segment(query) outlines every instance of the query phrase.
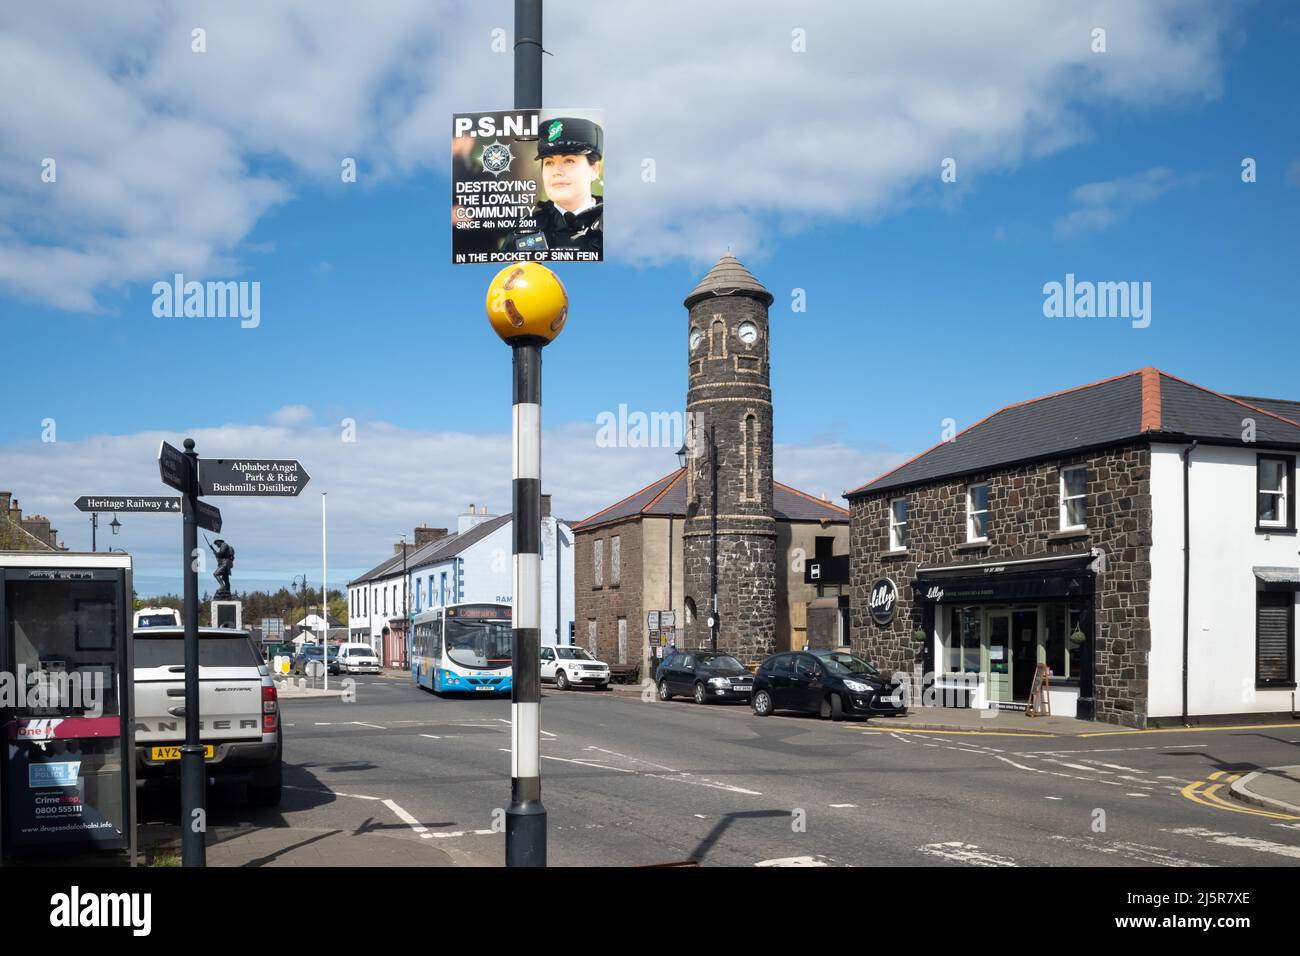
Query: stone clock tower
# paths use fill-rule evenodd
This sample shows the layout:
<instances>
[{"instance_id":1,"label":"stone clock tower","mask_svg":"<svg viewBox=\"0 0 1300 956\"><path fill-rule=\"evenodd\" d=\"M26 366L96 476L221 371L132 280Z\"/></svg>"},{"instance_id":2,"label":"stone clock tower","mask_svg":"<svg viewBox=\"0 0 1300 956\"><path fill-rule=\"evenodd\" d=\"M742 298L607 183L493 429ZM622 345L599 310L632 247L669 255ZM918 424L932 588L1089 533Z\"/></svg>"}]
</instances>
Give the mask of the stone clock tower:
<instances>
[{"instance_id":1,"label":"stone clock tower","mask_svg":"<svg viewBox=\"0 0 1300 956\"><path fill-rule=\"evenodd\" d=\"M717 589L717 647L748 662L774 652L776 613L776 530L773 512L772 419L768 309L774 298L730 252L722 257L683 302L688 311L687 480L687 515L684 530L684 565L687 608L683 649L709 648L714 575ZM714 478L716 473L716 537L714 531Z\"/></svg>"}]
</instances>

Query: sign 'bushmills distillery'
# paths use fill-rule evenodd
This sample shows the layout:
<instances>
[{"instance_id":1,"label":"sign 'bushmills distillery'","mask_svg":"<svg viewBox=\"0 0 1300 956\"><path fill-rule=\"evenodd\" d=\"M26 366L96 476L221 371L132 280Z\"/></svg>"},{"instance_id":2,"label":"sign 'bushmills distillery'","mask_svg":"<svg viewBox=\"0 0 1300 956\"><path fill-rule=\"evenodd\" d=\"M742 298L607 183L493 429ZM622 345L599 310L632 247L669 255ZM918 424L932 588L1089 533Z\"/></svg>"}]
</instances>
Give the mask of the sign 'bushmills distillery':
<instances>
[{"instance_id":1,"label":"sign 'bushmills distillery'","mask_svg":"<svg viewBox=\"0 0 1300 956\"><path fill-rule=\"evenodd\" d=\"M309 475L297 460L233 459L204 459L199 462L199 494L206 496L296 497L308 483Z\"/></svg>"}]
</instances>

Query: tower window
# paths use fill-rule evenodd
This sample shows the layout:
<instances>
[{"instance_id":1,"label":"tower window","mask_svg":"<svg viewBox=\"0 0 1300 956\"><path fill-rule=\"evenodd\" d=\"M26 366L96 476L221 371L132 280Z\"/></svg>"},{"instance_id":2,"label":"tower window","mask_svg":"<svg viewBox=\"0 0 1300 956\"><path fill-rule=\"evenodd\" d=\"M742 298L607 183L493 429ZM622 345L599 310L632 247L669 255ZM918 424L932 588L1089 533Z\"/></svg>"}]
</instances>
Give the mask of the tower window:
<instances>
[{"instance_id":1,"label":"tower window","mask_svg":"<svg viewBox=\"0 0 1300 956\"><path fill-rule=\"evenodd\" d=\"M709 358L727 357L726 327L720 316L716 316L710 327L709 340Z\"/></svg>"},{"instance_id":2,"label":"tower window","mask_svg":"<svg viewBox=\"0 0 1300 956\"><path fill-rule=\"evenodd\" d=\"M741 420L742 456L742 500L755 501L759 500L758 487L758 478L759 472L756 416L750 412Z\"/></svg>"}]
</instances>

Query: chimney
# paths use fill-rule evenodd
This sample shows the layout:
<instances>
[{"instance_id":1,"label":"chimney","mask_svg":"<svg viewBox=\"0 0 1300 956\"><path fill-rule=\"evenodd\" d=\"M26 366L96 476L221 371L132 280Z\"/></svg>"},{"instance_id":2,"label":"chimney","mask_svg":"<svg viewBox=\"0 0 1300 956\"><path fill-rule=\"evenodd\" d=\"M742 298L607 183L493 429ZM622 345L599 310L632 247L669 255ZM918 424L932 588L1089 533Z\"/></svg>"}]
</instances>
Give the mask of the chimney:
<instances>
[{"instance_id":1,"label":"chimney","mask_svg":"<svg viewBox=\"0 0 1300 956\"><path fill-rule=\"evenodd\" d=\"M12 492L4 491L0 491L0 513L6 517L8 516L10 503L12 496Z\"/></svg>"},{"instance_id":2,"label":"chimney","mask_svg":"<svg viewBox=\"0 0 1300 956\"><path fill-rule=\"evenodd\" d=\"M541 517L545 518L551 516L551 508L552 494L543 494L540 496L541 500Z\"/></svg>"},{"instance_id":3,"label":"chimney","mask_svg":"<svg viewBox=\"0 0 1300 956\"><path fill-rule=\"evenodd\" d=\"M449 532L447 528L428 528L427 523L423 523L414 530L414 543L416 548L420 548L429 543L445 538Z\"/></svg>"},{"instance_id":4,"label":"chimney","mask_svg":"<svg viewBox=\"0 0 1300 956\"><path fill-rule=\"evenodd\" d=\"M34 515L29 518L21 521L21 526L34 537L43 543L50 540L50 523L48 518L40 515Z\"/></svg>"},{"instance_id":5,"label":"chimney","mask_svg":"<svg viewBox=\"0 0 1300 956\"><path fill-rule=\"evenodd\" d=\"M481 509L476 509L475 505L471 503L467 514L458 515L457 533L461 535L477 525L489 520L488 510L485 504Z\"/></svg>"},{"instance_id":6,"label":"chimney","mask_svg":"<svg viewBox=\"0 0 1300 956\"><path fill-rule=\"evenodd\" d=\"M12 499L12 500L8 515L11 521L17 523L21 523L21 519L22 517L18 499Z\"/></svg>"}]
</instances>

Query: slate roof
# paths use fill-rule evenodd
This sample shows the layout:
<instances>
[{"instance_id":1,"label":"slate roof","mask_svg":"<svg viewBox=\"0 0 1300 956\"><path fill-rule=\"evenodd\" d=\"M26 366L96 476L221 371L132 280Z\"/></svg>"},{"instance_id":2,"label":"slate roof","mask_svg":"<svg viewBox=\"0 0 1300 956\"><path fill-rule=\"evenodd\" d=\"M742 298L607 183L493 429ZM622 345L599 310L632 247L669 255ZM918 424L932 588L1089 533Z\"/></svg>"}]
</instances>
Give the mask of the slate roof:
<instances>
[{"instance_id":1,"label":"slate roof","mask_svg":"<svg viewBox=\"0 0 1300 956\"><path fill-rule=\"evenodd\" d=\"M1133 372L1008 406L859 488L845 494L853 498L1027 461L1143 439L1157 441L1197 440L1241 444L1244 418L1254 419L1256 443L1266 447L1300 447L1300 403L1268 399L1243 399L1221 394L1148 366Z\"/></svg>"},{"instance_id":2,"label":"slate roof","mask_svg":"<svg viewBox=\"0 0 1300 956\"><path fill-rule=\"evenodd\" d=\"M465 532L450 536L426 545L412 559L408 559L408 567L412 569L443 561L463 552L466 548L488 536L512 520L512 515L506 514L489 519L474 526Z\"/></svg>"},{"instance_id":3,"label":"slate roof","mask_svg":"<svg viewBox=\"0 0 1300 956\"><path fill-rule=\"evenodd\" d=\"M729 295L739 293L753 294L770 306L773 301L773 295L729 252L722 256L686 298L683 303L688 308L696 301L709 296Z\"/></svg>"},{"instance_id":4,"label":"slate roof","mask_svg":"<svg viewBox=\"0 0 1300 956\"><path fill-rule=\"evenodd\" d=\"M686 517L686 493L685 469L678 469L609 507L573 525L574 532L582 531L639 516L672 517ZM849 523L849 511L778 482L773 482L773 505L774 515L778 521L817 521L827 523Z\"/></svg>"}]
</instances>

